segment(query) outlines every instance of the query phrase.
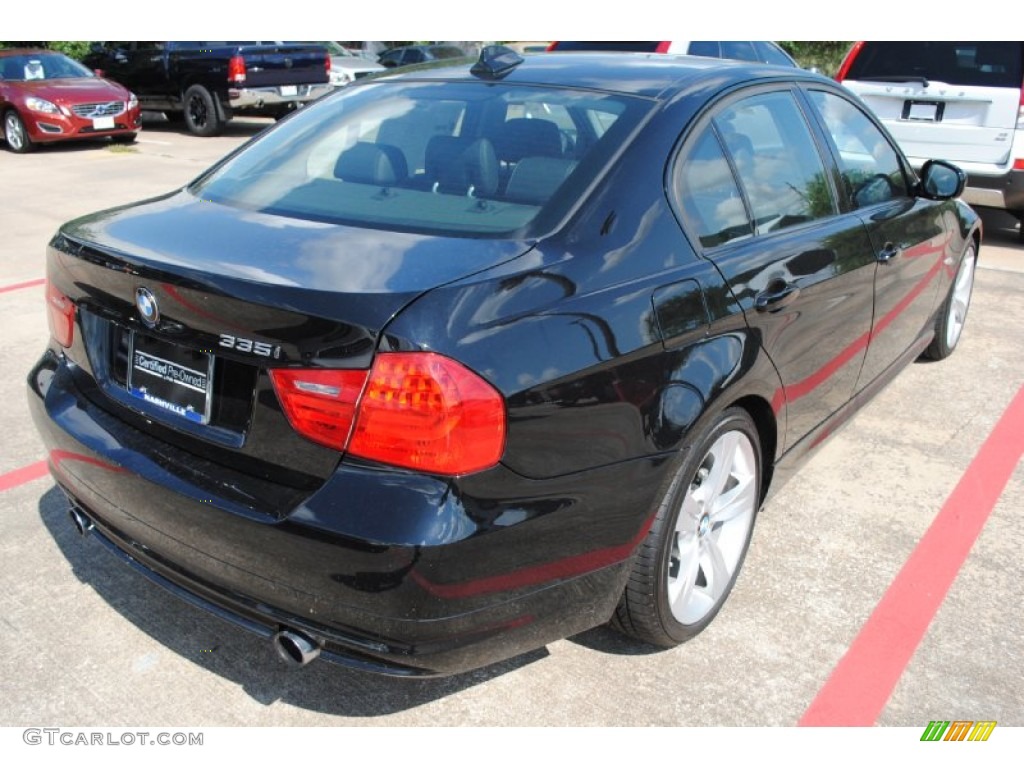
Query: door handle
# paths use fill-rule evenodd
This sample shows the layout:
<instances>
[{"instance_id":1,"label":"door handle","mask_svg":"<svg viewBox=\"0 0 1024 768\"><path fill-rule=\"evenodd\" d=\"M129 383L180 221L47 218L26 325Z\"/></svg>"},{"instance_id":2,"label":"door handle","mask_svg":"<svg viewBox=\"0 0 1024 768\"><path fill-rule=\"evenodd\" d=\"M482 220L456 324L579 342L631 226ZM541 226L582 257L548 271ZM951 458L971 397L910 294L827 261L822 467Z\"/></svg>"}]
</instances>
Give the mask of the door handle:
<instances>
[{"instance_id":1,"label":"door handle","mask_svg":"<svg viewBox=\"0 0 1024 768\"><path fill-rule=\"evenodd\" d=\"M776 312L792 303L798 296L801 288L795 283L777 279L770 282L766 289L755 296L755 309L760 312Z\"/></svg>"},{"instance_id":2,"label":"door handle","mask_svg":"<svg viewBox=\"0 0 1024 768\"><path fill-rule=\"evenodd\" d=\"M879 263L887 263L896 258L902 253L903 247L902 245L896 245L891 242L887 242L878 253L876 258Z\"/></svg>"}]
</instances>

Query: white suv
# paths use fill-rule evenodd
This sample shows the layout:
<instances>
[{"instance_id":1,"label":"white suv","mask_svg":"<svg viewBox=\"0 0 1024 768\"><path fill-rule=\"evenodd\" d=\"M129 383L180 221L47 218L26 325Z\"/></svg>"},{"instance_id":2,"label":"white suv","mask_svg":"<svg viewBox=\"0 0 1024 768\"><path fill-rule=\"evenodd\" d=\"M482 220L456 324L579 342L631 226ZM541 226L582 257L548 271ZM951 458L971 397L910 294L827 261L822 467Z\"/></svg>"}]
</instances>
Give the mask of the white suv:
<instances>
[{"instance_id":1,"label":"white suv","mask_svg":"<svg viewBox=\"0 0 1024 768\"><path fill-rule=\"evenodd\" d=\"M835 79L859 95L884 123L916 168L929 158L942 158L958 164L969 176L963 199L972 205L1006 210L1024 222L1024 52L1023 42L857 42L848 53ZM1024 242L1024 225L1020 236Z\"/></svg>"}]
</instances>

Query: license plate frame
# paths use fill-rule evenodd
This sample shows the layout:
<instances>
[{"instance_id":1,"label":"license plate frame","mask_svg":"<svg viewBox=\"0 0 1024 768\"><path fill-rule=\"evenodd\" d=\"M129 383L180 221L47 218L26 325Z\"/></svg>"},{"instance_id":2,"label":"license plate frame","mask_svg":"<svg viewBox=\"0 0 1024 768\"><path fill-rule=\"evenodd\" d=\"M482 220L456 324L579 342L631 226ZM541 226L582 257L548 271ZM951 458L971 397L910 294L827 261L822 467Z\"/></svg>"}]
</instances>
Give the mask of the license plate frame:
<instances>
[{"instance_id":1,"label":"license plate frame","mask_svg":"<svg viewBox=\"0 0 1024 768\"><path fill-rule=\"evenodd\" d=\"M923 100L907 99L904 104L901 116L903 120L919 122L941 122L944 115L945 102L934 100Z\"/></svg>"},{"instance_id":2,"label":"license plate frame","mask_svg":"<svg viewBox=\"0 0 1024 768\"><path fill-rule=\"evenodd\" d=\"M100 117L92 119L93 130L99 131L104 130L112 130L116 127L114 117Z\"/></svg>"},{"instance_id":3,"label":"license plate frame","mask_svg":"<svg viewBox=\"0 0 1024 768\"><path fill-rule=\"evenodd\" d=\"M298 95L298 86L294 85L283 85L279 87L280 95L283 97L293 97Z\"/></svg>"},{"instance_id":4,"label":"license plate frame","mask_svg":"<svg viewBox=\"0 0 1024 768\"><path fill-rule=\"evenodd\" d=\"M214 357L211 353L191 349L135 332L130 332L128 366L126 386L129 394L163 413L171 414L201 425L209 424L213 406Z\"/></svg>"}]
</instances>

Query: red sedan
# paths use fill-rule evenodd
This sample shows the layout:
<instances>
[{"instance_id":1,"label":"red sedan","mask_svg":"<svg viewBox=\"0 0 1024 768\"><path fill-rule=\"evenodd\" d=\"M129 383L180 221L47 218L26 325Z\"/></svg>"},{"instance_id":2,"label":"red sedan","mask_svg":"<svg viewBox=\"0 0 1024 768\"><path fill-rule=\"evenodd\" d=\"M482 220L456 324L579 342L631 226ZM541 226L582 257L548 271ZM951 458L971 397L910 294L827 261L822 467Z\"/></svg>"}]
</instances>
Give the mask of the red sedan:
<instances>
[{"instance_id":1,"label":"red sedan","mask_svg":"<svg viewBox=\"0 0 1024 768\"><path fill-rule=\"evenodd\" d=\"M0 112L3 122L3 133L8 149L20 153L31 151L39 144L72 139L106 137L125 143L133 142L141 126L139 105L135 95L122 86L99 77L91 70L57 51L13 49L0 51Z\"/></svg>"}]
</instances>

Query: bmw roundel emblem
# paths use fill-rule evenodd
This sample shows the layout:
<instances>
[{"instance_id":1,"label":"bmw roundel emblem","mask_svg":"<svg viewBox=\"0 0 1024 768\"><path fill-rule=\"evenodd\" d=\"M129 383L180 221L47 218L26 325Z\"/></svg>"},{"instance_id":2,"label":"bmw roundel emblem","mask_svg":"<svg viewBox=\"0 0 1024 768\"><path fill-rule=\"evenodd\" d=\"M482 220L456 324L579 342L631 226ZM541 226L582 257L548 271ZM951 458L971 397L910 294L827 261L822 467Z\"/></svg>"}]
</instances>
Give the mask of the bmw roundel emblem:
<instances>
[{"instance_id":1,"label":"bmw roundel emblem","mask_svg":"<svg viewBox=\"0 0 1024 768\"><path fill-rule=\"evenodd\" d=\"M141 287L136 290L135 297L135 301L142 323L151 328L156 326L159 321L160 317L159 309L154 295L147 288Z\"/></svg>"}]
</instances>

